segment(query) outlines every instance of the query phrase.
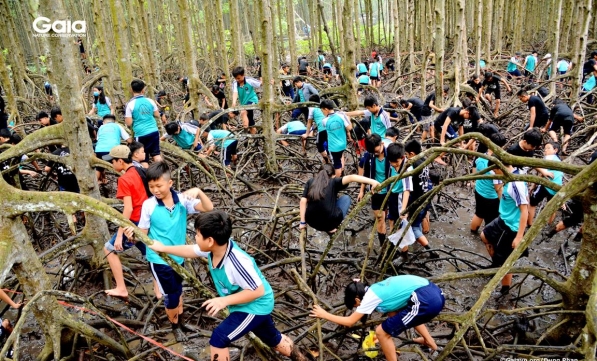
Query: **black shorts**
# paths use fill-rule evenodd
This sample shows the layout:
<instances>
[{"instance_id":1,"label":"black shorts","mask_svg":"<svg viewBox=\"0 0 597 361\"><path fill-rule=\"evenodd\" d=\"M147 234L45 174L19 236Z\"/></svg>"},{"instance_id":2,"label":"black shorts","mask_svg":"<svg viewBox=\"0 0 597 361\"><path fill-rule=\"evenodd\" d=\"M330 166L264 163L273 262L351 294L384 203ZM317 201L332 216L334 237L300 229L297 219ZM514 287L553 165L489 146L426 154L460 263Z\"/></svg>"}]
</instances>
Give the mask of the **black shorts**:
<instances>
[{"instance_id":1,"label":"black shorts","mask_svg":"<svg viewBox=\"0 0 597 361\"><path fill-rule=\"evenodd\" d=\"M135 140L143 144L146 155L144 162L148 162L150 156L152 157L160 155L160 140L159 131L158 131L142 136L136 137Z\"/></svg>"},{"instance_id":2,"label":"black shorts","mask_svg":"<svg viewBox=\"0 0 597 361\"><path fill-rule=\"evenodd\" d=\"M376 80L376 81L380 80L379 76L370 76L371 81L372 80Z\"/></svg>"},{"instance_id":3,"label":"black shorts","mask_svg":"<svg viewBox=\"0 0 597 361\"><path fill-rule=\"evenodd\" d=\"M535 207L539 205L543 199L547 199L548 203L553 197L554 196L552 194L548 192L547 188L542 185L538 185L535 189L531 194L529 202L531 207Z\"/></svg>"},{"instance_id":4,"label":"black shorts","mask_svg":"<svg viewBox=\"0 0 597 361\"><path fill-rule=\"evenodd\" d=\"M223 155L224 159L224 163L226 166L230 164L232 159L232 156L237 154L237 149L238 141L236 140L230 144L225 148L224 149L224 153Z\"/></svg>"},{"instance_id":5,"label":"black shorts","mask_svg":"<svg viewBox=\"0 0 597 361\"><path fill-rule=\"evenodd\" d=\"M371 200L371 206L372 210L380 210L383 202L387 195L387 193L379 194L381 193L376 193L372 195ZM390 200L388 199L383 208L384 212L388 208Z\"/></svg>"},{"instance_id":6,"label":"black shorts","mask_svg":"<svg viewBox=\"0 0 597 361\"><path fill-rule=\"evenodd\" d=\"M400 211L402 207L402 194L400 193L390 193L390 196L387 203L388 203L388 214L387 218L390 220L395 221L399 219L400 215Z\"/></svg>"},{"instance_id":7,"label":"black shorts","mask_svg":"<svg viewBox=\"0 0 597 361\"><path fill-rule=\"evenodd\" d=\"M183 278L168 265L153 263L150 262L150 268L160 290L164 296L164 304L167 309L176 309L179 305L181 296L183 291L182 286ZM184 263L180 265L184 267Z\"/></svg>"},{"instance_id":8,"label":"black shorts","mask_svg":"<svg viewBox=\"0 0 597 361\"><path fill-rule=\"evenodd\" d=\"M494 94L494 98L497 100L500 100L501 98L501 90L499 86L495 87L497 88L486 88L488 89L484 92L487 94Z\"/></svg>"},{"instance_id":9,"label":"black shorts","mask_svg":"<svg viewBox=\"0 0 597 361\"><path fill-rule=\"evenodd\" d=\"M499 198L491 199L486 198L481 195L475 190L475 215L480 218L484 220L486 226L499 216L499 205L500 201Z\"/></svg>"},{"instance_id":10,"label":"black shorts","mask_svg":"<svg viewBox=\"0 0 597 361\"><path fill-rule=\"evenodd\" d=\"M299 70L299 75L303 76L307 76L308 74L307 70Z\"/></svg>"},{"instance_id":11,"label":"black shorts","mask_svg":"<svg viewBox=\"0 0 597 361\"><path fill-rule=\"evenodd\" d=\"M325 146L325 142L326 143L328 138L327 136L327 132L328 131L324 130L317 133L317 139L316 143L318 152L321 153L322 153L327 150Z\"/></svg>"},{"instance_id":12,"label":"black shorts","mask_svg":"<svg viewBox=\"0 0 597 361\"><path fill-rule=\"evenodd\" d=\"M516 237L517 233L509 228L502 219L498 217L485 227L482 232L487 240L494 248L494 254L492 258L492 267L494 268L502 266L513 250L512 243ZM521 257L528 257L528 250L525 250Z\"/></svg>"},{"instance_id":13,"label":"black shorts","mask_svg":"<svg viewBox=\"0 0 597 361\"><path fill-rule=\"evenodd\" d=\"M567 118L563 119L555 119L552 124L550 128L550 130L557 132L559 131L560 127L562 127L564 131L564 134L569 135L571 135L572 129L574 122L574 118L570 119L571 118Z\"/></svg>"},{"instance_id":14,"label":"black shorts","mask_svg":"<svg viewBox=\"0 0 597 361\"><path fill-rule=\"evenodd\" d=\"M338 152L330 152L332 156L332 161L334 169L342 169L342 160L343 152L345 151L340 151Z\"/></svg>"}]
</instances>

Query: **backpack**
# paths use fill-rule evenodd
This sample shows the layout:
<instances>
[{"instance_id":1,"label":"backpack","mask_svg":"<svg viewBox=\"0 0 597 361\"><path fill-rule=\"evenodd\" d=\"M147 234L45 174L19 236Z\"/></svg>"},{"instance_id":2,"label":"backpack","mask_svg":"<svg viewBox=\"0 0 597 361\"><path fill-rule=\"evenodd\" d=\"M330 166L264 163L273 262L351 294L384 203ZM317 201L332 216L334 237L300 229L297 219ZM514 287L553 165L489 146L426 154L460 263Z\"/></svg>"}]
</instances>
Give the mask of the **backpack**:
<instances>
[{"instance_id":1,"label":"backpack","mask_svg":"<svg viewBox=\"0 0 597 361\"><path fill-rule=\"evenodd\" d=\"M149 188L147 179L146 172L145 168L137 167L138 166L133 166L142 180L146 193L146 194L148 197L148 198L153 196Z\"/></svg>"}]
</instances>

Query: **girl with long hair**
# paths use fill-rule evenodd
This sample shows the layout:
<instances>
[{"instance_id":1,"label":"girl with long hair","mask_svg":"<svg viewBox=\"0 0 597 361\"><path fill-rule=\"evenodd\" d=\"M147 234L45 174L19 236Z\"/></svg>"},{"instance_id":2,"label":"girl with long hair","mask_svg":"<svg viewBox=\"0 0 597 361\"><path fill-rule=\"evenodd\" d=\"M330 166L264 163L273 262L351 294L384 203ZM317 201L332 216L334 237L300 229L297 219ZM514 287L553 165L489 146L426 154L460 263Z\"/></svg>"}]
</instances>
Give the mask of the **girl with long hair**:
<instances>
[{"instance_id":1,"label":"girl with long hair","mask_svg":"<svg viewBox=\"0 0 597 361\"><path fill-rule=\"evenodd\" d=\"M115 114L114 109L111 102L109 98L105 96L104 90L102 86L97 86L93 88L93 93L94 99L92 104L92 108L89 113L89 115L97 114L98 116L102 118L106 115L111 114Z\"/></svg>"}]
</instances>

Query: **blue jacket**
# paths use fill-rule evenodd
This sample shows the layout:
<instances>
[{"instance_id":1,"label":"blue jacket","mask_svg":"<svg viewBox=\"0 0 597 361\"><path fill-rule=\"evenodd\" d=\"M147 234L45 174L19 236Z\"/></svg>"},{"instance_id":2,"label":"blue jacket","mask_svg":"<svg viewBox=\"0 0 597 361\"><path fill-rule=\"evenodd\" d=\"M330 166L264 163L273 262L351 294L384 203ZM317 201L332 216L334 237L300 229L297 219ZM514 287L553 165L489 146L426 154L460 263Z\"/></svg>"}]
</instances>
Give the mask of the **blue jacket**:
<instances>
[{"instance_id":1,"label":"blue jacket","mask_svg":"<svg viewBox=\"0 0 597 361\"><path fill-rule=\"evenodd\" d=\"M309 101L309 98L313 95L317 95L319 94L317 90L310 84L305 82L303 82L303 87L300 89L302 89L305 101ZM294 95L293 102L296 103L300 102L300 97L298 93L299 88L296 88L295 97Z\"/></svg>"}]
</instances>

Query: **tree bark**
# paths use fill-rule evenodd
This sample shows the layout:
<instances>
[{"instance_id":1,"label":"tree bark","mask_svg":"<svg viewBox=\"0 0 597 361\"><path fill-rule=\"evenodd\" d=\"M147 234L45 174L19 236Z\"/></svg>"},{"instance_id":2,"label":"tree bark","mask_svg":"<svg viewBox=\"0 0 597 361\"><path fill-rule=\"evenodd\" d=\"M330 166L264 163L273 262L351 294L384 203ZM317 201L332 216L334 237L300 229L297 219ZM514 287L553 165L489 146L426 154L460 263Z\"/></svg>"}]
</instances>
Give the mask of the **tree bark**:
<instances>
[{"instance_id":1,"label":"tree bark","mask_svg":"<svg viewBox=\"0 0 597 361\"><path fill-rule=\"evenodd\" d=\"M229 0L230 7L231 23L231 28L232 42L231 42L233 53L234 61L232 65L234 67L239 66L243 66L244 62L244 50L242 36L242 31L240 21L240 13L238 0Z\"/></svg>"},{"instance_id":2,"label":"tree bark","mask_svg":"<svg viewBox=\"0 0 597 361\"><path fill-rule=\"evenodd\" d=\"M131 53L128 40L126 37L128 30L127 22L125 20L121 0L110 0L110 8L113 27L113 31L115 43L113 44L116 49L117 62L121 83L121 87L127 101L132 97L132 91L130 87L130 84L133 78L132 73L132 68L130 59Z\"/></svg>"},{"instance_id":3,"label":"tree bark","mask_svg":"<svg viewBox=\"0 0 597 361\"><path fill-rule=\"evenodd\" d=\"M435 86L436 98L435 102L438 107L442 107L444 102L442 94L443 94L443 84L444 76L443 72L444 62L445 32L444 28L445 26L445 0L436 0L435 5L435 23L436 29L435 33L434 50L436 56L435 77Z\"/></svg>"},{"instance_id":4,"label":"tree bark","mask_svg":"<svg viewBox=\"0 0 597 361\"><path fill-rule=\"evenodd\" d=\"M591 12L593 0L582 0L577 3L577 22L575 42L574 56L572 60L573 67L572 71L577 75L572 77L572 86L570 100L574 107L578 99L582 85L583 58L585 60L588 37L588 32L591 20Z\"/></svg>"}]
</instances>

